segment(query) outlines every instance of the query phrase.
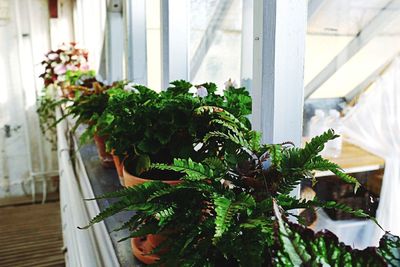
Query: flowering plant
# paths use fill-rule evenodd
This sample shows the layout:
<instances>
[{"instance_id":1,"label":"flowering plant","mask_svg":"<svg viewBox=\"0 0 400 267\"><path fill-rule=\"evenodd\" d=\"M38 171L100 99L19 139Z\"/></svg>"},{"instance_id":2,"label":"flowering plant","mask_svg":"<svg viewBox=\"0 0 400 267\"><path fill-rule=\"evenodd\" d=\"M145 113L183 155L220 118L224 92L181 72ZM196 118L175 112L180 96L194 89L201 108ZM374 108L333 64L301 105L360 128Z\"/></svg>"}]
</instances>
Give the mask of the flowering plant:
<instances>
[{"instance_id":1,"label":"flowering plant","mask_svg":"<svg viewBox=\"0 0 400 267\"><path fill-rule=\"evenodd\" d=\"M45 69L43 73L38 77L43 78L45 87L47 87L52 84L57 85L65 79L65 73L69 70L89 70L88 61L88 53L86 50L78 48L74 42L68 44L63 44L59 49L50 51L45 55L45 59L41 63Z\"/></svg>"}]
</instances>

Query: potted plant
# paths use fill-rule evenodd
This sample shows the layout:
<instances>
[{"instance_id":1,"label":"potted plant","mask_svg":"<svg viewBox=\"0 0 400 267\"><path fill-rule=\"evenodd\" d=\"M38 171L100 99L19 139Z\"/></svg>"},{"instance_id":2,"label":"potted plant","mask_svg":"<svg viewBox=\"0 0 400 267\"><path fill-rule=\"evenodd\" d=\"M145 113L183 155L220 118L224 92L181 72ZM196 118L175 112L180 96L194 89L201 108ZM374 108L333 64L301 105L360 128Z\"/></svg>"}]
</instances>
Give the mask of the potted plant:
<instances>
[{"instance_id":1,"label":"potted plant","mask_svg":"<svg viewBox=\"0 0 400 267\"><path fill-rule=\"evenodd\" d=\"M81 70L83 71L88 70L88 53L86 50L78 48L74 42L69 43L71 44L63 44L59 49L50 51L45 55L45 59L41 63L44 68L44 72L39 77L43 79L44 87L41 94L38 98L37 103L38 107L37 111L41 129L47 140L49 140L53 145L53 147L56 146L56 139L55 126L57 122L55 114L55 108L65 102L65 99L60 99L58 90L60 89L63 96L68 96L62 89L62 85L66 78L66 73L70 70Z\"/></svg>"},{"instance_id":2,"label":"potted plant","mask_svg":"<svg viewBox=\"0 0 400 267\"><path fill-rule=\"evenodd\" d=\"M230 87L225 90L223 95L216 94L217 88L215 84L207 83L196 87L185 81L175 81L167 90L157 94L153 91L143 86L134 86L134 93L110 92L109 104L99 121L101 132L108 135L107 145L110 149L114 149L116 155L127 158L125 166L124 177L127 186L144 182L136 177L158 180L178 180L181 175L171 172L149 170L150 162L159 162L170 164L175 157L190 158L201 160L205 158L207 154L213 153L211 147L202 146L202 141L205 134L217 126L209 124L210 120L207 115L199 116L194 111L199 107L205 105L212 105L229 110L246 125L250 125L246 116L251 112L251 99L247 91L243 88Z\"/></svg>"},{"instance_id":3,"label":"potted plant","mask_svg":"<svg viewBox=\"0 0 400 267\"><path fill-rule=\"evenodd\" d=\"M301 225L301 219L296 223L288 221L288 216L296 216L295 209L322 207L342 210L362 218L376 220L361 210L353 210L347 206L330 201L326 203L315 198L309 201L301 200L289 193L300 184L303 179L315 179L311 172L315 170L330 170L344 181L354 185L355 191L360 185L356 179L342 172L339 166L318 155L323 149L326 142L337 137L332 130L314 138L301 149L288 144L260 145L258 135L252 133L225 111L211 107L206 107L197 112L209 112L216 118L214 122L224 126L222 131L207 132L205 142L216 142L224 151L225 157L209 157L198 163L188 159L176 159L173 164L153 163L152 168L179 172L183 175L182 182L174 186L158 181L152 181L104 195L98 198L114 198L118 200L90 221L87 227L117 213L127 210L136 210L135 215L121 226L121 229L130 229L131 235L122 240L132 238L134 253L142 260L168 266L357 266L384 266L395 263L396 259L392 249L400 247L400 238L387 234L383 237L378 248L370 248L360 251L340 243L332 233L328 232L315 233ZM162 235L164 240L154 247L148 240L151 235ZM245 138L249 133L255 138Z\"/></svg>"}]
</instances>

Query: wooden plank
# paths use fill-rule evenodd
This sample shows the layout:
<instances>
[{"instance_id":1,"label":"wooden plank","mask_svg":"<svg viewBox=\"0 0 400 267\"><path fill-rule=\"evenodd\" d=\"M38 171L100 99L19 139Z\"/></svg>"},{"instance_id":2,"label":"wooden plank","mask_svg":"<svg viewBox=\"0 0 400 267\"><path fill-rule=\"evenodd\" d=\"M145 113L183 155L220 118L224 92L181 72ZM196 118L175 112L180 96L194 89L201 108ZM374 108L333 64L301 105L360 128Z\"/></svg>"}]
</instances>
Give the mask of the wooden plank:
<instances>
[{"instance_id":1,"label":"wooden plank","mask_svg":"<svg viewBox=\"0 0 400 267\"><path fill-rule=\"evenodd\" d=\"M65 266L63 248L63 244L60 214L60 207L59 202L52 202L54 203L23 205L0 207L0 243L8 245L0 247L0 266L4 267L9 266L36 266L40 267L51 266Z\"/></svg>"},{"instance_id":2,"label":"wooden plank","mask_svg":"<svg viewBox=\"0 0 400 267\"><path fill-rule=\"evenodd\" d=\"M384 159L372 154L357 146L348 142L344 142L343 145L342 152L340 156L336 158L327 158L342 167L346 173L351 173L376 170L384 167ZM317 172L316 175L317 177L332 175L330 172Z\"/></svg>"}]
</instances>

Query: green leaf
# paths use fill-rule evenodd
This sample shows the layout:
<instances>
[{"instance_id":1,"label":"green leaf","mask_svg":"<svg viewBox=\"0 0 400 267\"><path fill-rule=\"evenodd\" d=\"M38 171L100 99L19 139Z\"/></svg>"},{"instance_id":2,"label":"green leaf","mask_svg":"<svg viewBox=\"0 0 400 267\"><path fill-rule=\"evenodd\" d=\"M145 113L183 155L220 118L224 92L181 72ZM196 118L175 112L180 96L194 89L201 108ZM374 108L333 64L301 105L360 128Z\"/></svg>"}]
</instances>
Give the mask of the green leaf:
<instances>
[{"instance_id":1,"label":"green leaf","mask_svg":"<svg viewBox=\"0 0 400 267\"><path fill-rule=\"evenodd\" d=\"M184 159L174 159L174 163L171 165L161 164L157 163L152 165L152 168L163 170L170 170L187 174L181 179L189 181L197 181L202 180L209 179L214 177L214 173L209 167L199 163L193 161L189 158L188 160Z\"/></svg>"},{"instance_id":2,"label":"green leaf","mask_svg":"<svg viewBox=\"0 0 400 267\"><path fill-rule=\"evenodd\" d=\"M142 154L137 157L135 170L137 175L139 175L148 170L150 170L149 169L151 165L150 157L147 155Z\"/></svg>"},{"instance_id":3,"label":"green leaf","mask_svg":"<svg viewBox=\"0 0 400 267\"><path fill-rule=\"evenodd\" d=\"M233 217L246 210L256 205L255 200L251 195L244 193L240 193L234 201L223 196L217 196L214 200L215 210L217 215L215 221L215 231L214 238L216 239L222 236L229 228L233 223Z\"/></svg>"}]
</instances>

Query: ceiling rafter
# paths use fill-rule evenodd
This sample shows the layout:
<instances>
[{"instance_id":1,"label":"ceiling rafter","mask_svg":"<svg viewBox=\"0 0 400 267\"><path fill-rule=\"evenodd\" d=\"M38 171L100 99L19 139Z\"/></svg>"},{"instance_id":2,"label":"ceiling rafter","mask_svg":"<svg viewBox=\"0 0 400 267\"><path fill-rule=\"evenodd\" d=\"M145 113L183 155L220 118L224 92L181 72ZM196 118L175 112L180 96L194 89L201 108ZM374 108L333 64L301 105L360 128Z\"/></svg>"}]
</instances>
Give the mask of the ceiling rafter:
<instances>
[{"instance_id":1,"label":"ceiling rafter","mask_svg":"<svg viewBox=\"0 0 400 267\"><path fill-rule=\"evenodd\" d=\"M382 64L377 67L374 71L355 87L348 93L346 94L344 98L345 98L346 102L350 102L359 95L362 91L366 89L380 77L387 69L391 64L395 58L400 54L396 53L393 57L386 61Z\"/></svg>"},{"instance_id":2,"label":"ceiling rafter","mask_svg":"<svg viewBox=\"0 0 400 267\"><path fill-rule=\"evenodd\" d=\"M398 10L400 6L400 0L392 0L384 7L381 10L354 38L350 41L348 45L339 52L318 74L309 82L305 88L305 92L304 96L306 99L309 97L335 73L339 69L347 62L358 52L387 25L391 23L399 14Z\"/></svg>"}]
</instances>

